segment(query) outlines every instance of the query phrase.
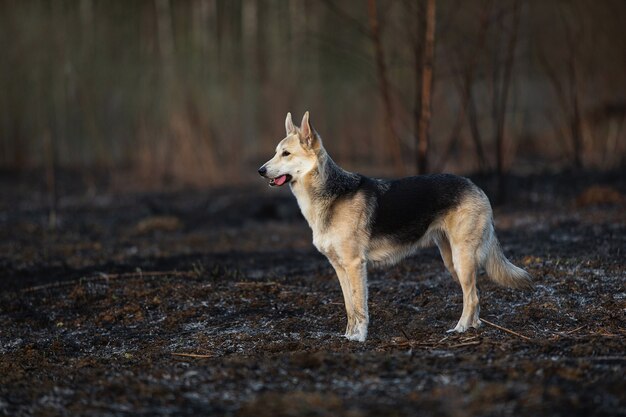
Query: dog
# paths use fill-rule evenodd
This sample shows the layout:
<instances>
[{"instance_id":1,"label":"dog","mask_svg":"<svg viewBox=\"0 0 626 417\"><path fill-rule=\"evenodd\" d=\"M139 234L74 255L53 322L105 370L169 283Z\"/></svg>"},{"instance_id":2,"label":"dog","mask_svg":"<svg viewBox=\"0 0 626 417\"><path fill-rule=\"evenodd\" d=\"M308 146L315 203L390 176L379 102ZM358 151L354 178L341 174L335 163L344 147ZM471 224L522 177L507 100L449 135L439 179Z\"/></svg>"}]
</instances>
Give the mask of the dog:
<instances>
[{"instance_id":1,"label":"dog","mask_svg":"<svg viewBox=\"0 0 626 417\"><path fill-rule=\"evenodd\" d=\"M369 317L368 310L367 267L369 263L382 264L393 264L414 253L420 248L433 243L438 247L445 266L454 279L460 284L463 295L463 309L458 324L447 332L461 332L480 327L478 291L476 285L478 268L483 268L493 281L507 287L522 288L531 286L531 277L527 272L511 263L504 255L495 234L491 205L485 193L467 178L449 174L422 175L393 180L376 179L343 170L331 158L323 147L322 140L310 123L309 112L305 112L300 127L295 127L290 112L285 119L286 137L277 144L275 156L258 169L259 174L269 180L269 186L278 187L289 184L304 217L312 230L314 246L327 257L337 274L343 295L347 316L346 339L364 342L367 336Z\"/></svg>"}]
</instances>

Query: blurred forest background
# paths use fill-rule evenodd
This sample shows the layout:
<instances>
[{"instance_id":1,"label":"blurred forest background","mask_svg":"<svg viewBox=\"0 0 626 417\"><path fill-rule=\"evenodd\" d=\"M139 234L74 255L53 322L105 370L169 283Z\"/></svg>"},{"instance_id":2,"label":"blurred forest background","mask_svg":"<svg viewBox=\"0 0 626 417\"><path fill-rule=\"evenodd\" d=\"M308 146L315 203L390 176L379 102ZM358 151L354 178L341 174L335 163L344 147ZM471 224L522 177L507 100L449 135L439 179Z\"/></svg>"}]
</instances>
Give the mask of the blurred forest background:
<instances>
[{"instance_id":1,"label":"blurred forest background","mask_svg":"<svg viewBox=\"0 0 626 417\"><path fill-rule=\"evenodd\" d=\"M271 156L276 142L284 136L284 116L290 110L297 121L306 109L334 159L348 169L374 175L408 175L418 172L501 173L525 174L573 169L610 170L623 168L626 158L626 2L622 0L342 0L216 0L70 1L0 0L0 169L7 172L74 170L112 177L118 186L153 187L189 185L214 186L257 180L256 167Z\"/></svg>"}]
</instances>

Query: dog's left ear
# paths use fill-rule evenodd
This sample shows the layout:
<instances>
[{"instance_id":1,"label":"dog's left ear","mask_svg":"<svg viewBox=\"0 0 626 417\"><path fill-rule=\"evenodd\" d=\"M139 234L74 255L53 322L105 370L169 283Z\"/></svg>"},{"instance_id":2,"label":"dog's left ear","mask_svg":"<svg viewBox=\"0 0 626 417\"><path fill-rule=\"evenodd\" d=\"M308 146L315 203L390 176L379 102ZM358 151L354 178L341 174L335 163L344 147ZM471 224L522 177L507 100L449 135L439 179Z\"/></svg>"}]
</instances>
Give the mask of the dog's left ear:
<instances>
[{"instance_id":1,"label":"dog's left ear","mask_svg":"<svg viewBox=\"0 0 626 417\"><path fill-rule=\"evenodd\" d=\"M310 112L306 111L303 117L300 128L300 141L302 145L305 149L314 149L318 143L317 136L309 121L309 113Z\"/></svg>"}]
</instances>

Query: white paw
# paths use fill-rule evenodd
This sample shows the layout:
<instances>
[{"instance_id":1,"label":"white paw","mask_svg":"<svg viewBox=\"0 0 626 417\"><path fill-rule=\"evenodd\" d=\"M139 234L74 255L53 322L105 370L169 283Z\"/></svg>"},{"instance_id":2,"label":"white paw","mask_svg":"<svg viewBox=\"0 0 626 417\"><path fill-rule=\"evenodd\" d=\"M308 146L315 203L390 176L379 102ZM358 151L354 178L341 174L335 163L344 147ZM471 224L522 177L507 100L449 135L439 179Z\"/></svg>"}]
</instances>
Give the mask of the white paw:
<instances>
[{"instance_id":1,"label":"white paw","mask_svg":"<svg viewBox=\"0 0 626 417\"><path fill-rule=\"evenodd\" d=\"M447 333L454 333L452 332L462 333L466 331L467 330L467 326L465 326L459 323L454 328L447 330Z\"/></svg>"},{"instance_id":2,"label":"white paw","mask_svg":"<svg viewBox=\"0 0 626 417\"><path fill-rule=\"evenodd\" d=\"M368 323L366 321L361 323L356 323L353 327L350 332L346 332L345 336L348 340L355 341L363 342L366 340Z\"/></svg>"},{"instance_id":3,"label":"white paw","mask_svg":"<svg viewBox=\"0 0 626 417\"><path fill-rule=\"evenodd\" d=\"M457 324L455 328L451 329L448 330L447 333L457 332L458 333L462 333L469 329L471 327L475 328L479 328L482 324L482 323L479 318L475 318L474 320L469 323L467 323L462 320L460 320Z\"/></svg>"}]
</instances>

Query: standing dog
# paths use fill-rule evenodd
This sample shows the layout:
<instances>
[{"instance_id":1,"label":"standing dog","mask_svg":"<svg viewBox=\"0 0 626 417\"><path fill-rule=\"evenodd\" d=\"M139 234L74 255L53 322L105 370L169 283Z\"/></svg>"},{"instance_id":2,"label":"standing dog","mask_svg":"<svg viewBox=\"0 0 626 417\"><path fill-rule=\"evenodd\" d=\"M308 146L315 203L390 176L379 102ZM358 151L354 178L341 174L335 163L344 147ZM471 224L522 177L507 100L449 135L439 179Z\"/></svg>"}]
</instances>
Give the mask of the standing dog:
<instances>
[{"instance_id":1,"label":"standing dog","mask_svg":"<svg viewBox=\"0 0 626 417\"><path fill-rule=\"evenodd\" d=\"M302 212L313 232L313 245L328 258L337 273L343 294L347 315L346 337L350 340L362 341L366 339L369 319L367 300L367 263L371 262L392 264L413 253L419 248L434 242L438 247L447 270L461 286L463 294L463 312L457 324L450 332L463 332L472 327L480 327L478 292L476 286L477 269L484 267L490 278L501 285L518 288L530 286L530 275L510 262L503 254L495 234L491 206L484 192L468 179L454 175L442 174L410 177L390 181L370 178L343 170L332 160L323 147L321 139L312 127L306 111L299 128L294 125L290 113L285 117L286 137L276 146L276 155L258 170L259 174L269 179L270 186L282 186L288 183L297 200Z\"/></svg>"}]
</instances>

